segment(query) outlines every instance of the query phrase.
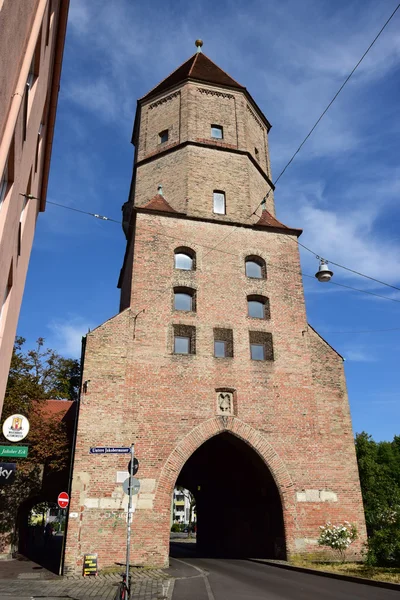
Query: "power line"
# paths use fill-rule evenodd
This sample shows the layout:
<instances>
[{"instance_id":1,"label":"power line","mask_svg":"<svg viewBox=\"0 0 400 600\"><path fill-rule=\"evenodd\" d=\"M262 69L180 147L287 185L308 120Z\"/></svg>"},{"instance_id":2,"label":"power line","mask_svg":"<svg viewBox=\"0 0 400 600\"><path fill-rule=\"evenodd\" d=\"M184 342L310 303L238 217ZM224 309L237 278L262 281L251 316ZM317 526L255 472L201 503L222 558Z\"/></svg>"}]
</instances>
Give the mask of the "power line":
<instances>
[{"instance_id":1,"label":"power line","mask_svg":"<svg viewBox=\"0 0 400 600\"><path fill-rule=\"evenodd\" d=\"M399 3L366 50L333 97L325 109L321 114L292 156L289 160L273 183L274 187L275 186L306 142L309 138L329 109L335 101L354 73L357 69L375 43L400 7L400 3ZM252 216L268 197L273 188L271 188L266 196L258 205L251 216Z\"/></svg>"},{"instance_id":2,"label":"power line","mask_svg":"<svg viewBox=\"0 0 400 600\"><path fill-rule=\"evenodd\" d=\"M122 223L116 220L100 215L53 202L49 202L49 203L65 209L109 221L122 225ZM391 301L400 303L400 300L381 295L365 290L330 281L329 283L341 287L354 291L356 291ZM148 228L142 227L142 230L151 232L181 242L185 242L188 244L208 249L211 247L179 237L169 235L159 231L154 232L154 230ZM269 262L268 264L268 268L274 268L294 273L294 271L284 267L280 267ZM234 256L241 256L237 253L235 253L219 249L216 251ZM303 273L299 270L298 274L311 279L315 280L315 276ZM204 259L210 252L206 252L203 256ZM210 251L214 251L217 247L213 246Z\"/></svg>"},{"instance_id":3,"label":"power line","mask_svg":"<svg viewBox=\"0 0 400 600\"><path fill-rule=\"evenodd\" d=\"M400 299L390 298L391 297L384 296L365 290L364 290L343 284L338 283L331 280L327 283L337 286L345 288L353 291L357 291L383 299L389 300L395 302L400 303ZM315 276L310 275L302 273L303 276L308 278L315 279Z\"/></svg>"},{"instance_id":4,"label":"power line","mask_svg":"<svg viewBox=\"0 0 400 600\"><path fill-rule=\"evenodd\" d=\"M389 287L398 291L400 291L400 288L391 284L384 282L373 277L362 273L345 266L339 264L324 257L327 262L338 267L353 273L359 276L363 277L380 284ZM315 252L303 244L289 236L285 234L289 239L296 243L309 252L317 258L321 258Z\"/></svg>"}]
</instances>

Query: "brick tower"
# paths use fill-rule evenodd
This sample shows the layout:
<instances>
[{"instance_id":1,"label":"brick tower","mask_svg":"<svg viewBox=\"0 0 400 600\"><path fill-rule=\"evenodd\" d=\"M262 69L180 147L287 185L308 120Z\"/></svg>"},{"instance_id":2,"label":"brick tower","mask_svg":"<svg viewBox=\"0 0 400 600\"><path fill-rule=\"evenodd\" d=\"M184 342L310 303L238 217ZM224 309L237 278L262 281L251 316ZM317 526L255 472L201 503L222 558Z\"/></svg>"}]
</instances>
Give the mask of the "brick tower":
<instances>
[{"instance_id":1,"label":"brick tower","mask_svg":"<svg viewBox=\"0 0 400 600\"><path fill-rule=\"evenodd\" d=\"M192 490L197 500L198 546L207 555L283 557L289 554L315 550L319 524L346 520L356 523L360 532L358 550L366 535L342 358L307 324L297 241L302 230L287 227L276 219L272 192L254 215L255 208L272 187L268 145L269 123L247 91L199 51L138 102L133 137L136 152L130 196L123 208L123 228L128 242L120 276L121 300L120 313L87 335L81 400L65 561L67 571L80 570L84 553L98 552L100 567L124 561L127 500L120 485L127 475L126 456L88 454L91 446L127 446L133 441L140 466L137 476L142 482L133 517L132 557L135 564L165 566L168 562L171 496L176 483Z\"/></svg>"}]
</instances>

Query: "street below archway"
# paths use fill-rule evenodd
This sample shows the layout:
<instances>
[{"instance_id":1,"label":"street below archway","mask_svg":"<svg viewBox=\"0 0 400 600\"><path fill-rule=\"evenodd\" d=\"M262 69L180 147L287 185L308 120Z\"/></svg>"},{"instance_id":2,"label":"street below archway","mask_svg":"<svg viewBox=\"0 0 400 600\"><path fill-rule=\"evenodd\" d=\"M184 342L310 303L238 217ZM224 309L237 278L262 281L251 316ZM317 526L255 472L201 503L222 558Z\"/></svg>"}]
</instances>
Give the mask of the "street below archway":
<instances>
[{"instance_id":1,"label":"street below archway","mask_svg":"<svg viewBox=\"0 0 400 600\"><path fill-rule=\"evenodd\" d=\"M182 559L170 558L170 572L175 578L172 600L232 600L315 600L319 599L328 600L393 600L398 597L398 591L325 577L280 568L247 560L200 558L188 558Z\"/></svg>"}]
</instances>

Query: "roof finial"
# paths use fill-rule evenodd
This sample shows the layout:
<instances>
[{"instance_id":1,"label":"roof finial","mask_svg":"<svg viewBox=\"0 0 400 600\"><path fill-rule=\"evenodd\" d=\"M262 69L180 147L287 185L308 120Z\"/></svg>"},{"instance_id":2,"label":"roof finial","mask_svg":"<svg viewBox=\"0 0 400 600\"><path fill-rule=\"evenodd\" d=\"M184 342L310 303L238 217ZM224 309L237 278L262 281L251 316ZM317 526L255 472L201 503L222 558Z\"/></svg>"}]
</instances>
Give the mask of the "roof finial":
<instances>
[{"instance_id":1,"label":"roof finial","mask_svg":"<svg viewBox=\"0 0 400 600\"><path fill-rule=\"evenodd\" d=\"M163 196L163 189L161 184L159 184L157 190L158 190L158 194L162 196Z\"/></svg>"},{"instance_id":2,"label":"roof finial","mask_svg":"<svg viewBox=\"0 0 400 600\"><path fill-rule=\"evenodd\" d=\"M201 48L203 45L203 41L201 39L197 39L195 42L195 46L197 47L197 53L198 53L202 52Z\"/></svg>"}]
</instances>

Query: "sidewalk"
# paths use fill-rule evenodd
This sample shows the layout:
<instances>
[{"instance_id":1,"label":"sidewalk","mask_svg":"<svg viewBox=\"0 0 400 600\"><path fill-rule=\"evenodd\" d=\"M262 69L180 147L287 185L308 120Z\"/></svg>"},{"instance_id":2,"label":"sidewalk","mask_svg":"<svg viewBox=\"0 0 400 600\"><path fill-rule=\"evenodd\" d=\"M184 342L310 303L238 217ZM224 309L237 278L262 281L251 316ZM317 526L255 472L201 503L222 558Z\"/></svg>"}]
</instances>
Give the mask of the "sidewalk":
<instances>
[{"instance_id":1,"label":"sidewalk","mask_svg":"<svg viewBox=\"0 0 400 600\"><path fill-rule=\"evenodd\" d=\"M33 600L40 598L63 600L92 600L96 598L103 600L114 600L121 577L119 573L106 574L95 577L84 578L81 576L61 577L54 574L33 562L22 557L8 561L0 561L0 600L6 600L11 597L17 600ZM171 588L171 577L161 569L151 569L131 568L132 593L131 598L137 600L164 600L169 599L168 593Z\"/></svg>"}]
</instances>

